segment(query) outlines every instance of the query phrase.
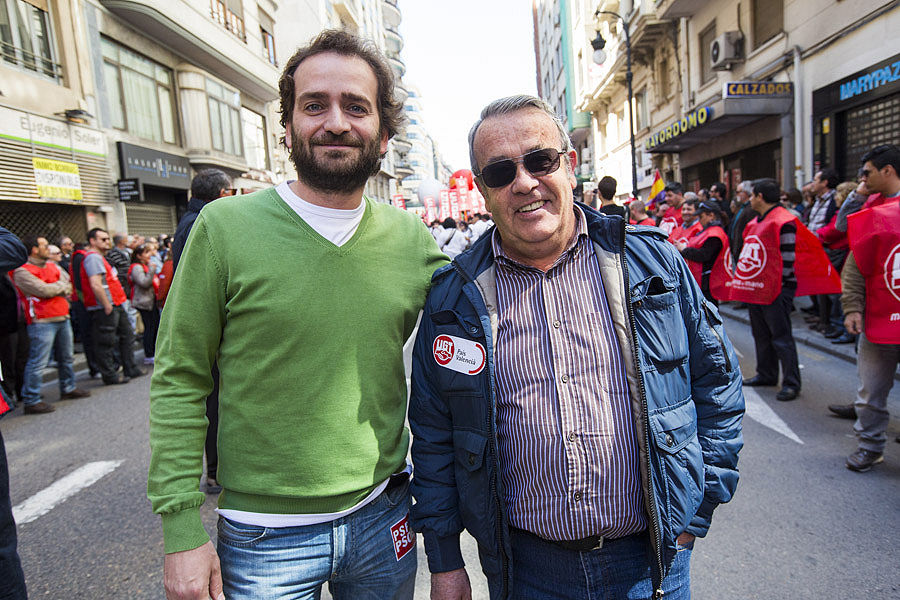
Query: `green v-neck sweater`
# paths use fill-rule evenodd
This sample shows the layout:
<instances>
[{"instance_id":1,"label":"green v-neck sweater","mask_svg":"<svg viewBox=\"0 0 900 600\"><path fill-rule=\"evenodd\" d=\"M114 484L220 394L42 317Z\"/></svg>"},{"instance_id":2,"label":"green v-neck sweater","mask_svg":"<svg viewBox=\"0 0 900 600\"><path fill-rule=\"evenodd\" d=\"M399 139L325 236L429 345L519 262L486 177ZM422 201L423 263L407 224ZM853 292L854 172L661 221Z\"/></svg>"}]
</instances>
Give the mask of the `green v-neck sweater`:
<instances>
[{"instance_id":1,"label":"green v-neck sweater","mask_svg":"<svg viewBox=\"0 0 900 600\"><path fill-rule=\"evenodd\" d=\"M150 399L151 461L147 492L155 512L162 515L166 553L192 549L209 541L198 512L205 496L199 490L206 426L205 399L212 389L211 367L217 360L220 376L217 478L224 488L218 506L243 511L284 514L332 513L352 507L404 464L410 440L405 424L407 392L401 349L414 327L435 270L448 262L417 216L367 199L363 218L354 236L339 248L318 234L281 199L274 188L248 195L220 199L204 207L192 229L162 313Z\"/></svg>"}]
</instances>

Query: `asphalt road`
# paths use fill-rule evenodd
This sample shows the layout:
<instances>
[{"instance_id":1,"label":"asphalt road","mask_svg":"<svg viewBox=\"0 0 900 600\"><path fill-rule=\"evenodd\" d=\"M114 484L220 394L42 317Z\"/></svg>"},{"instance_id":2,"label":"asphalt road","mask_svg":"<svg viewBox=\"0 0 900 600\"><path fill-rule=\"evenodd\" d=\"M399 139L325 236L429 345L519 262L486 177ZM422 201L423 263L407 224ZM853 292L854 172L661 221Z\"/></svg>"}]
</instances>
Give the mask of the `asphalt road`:
<instances>
[{"instance_id":1,"label":"asphalt road","mask_svg":"<svg viewBox=\"0 0 900 600\"><path fill-rule=\"evenodd\" d=\"M795 402L781 403L774 401L775 387L748 394L748 415L744 424L745 446L740 459L741 480L734 501L717 509L709 536L696 543L692 564L693 598L700 600L732 598L785 599L900 599L900 572L896 550L900 532L900 445L892 441L900 432L900 423L892 420L884 463L862 475L845 469L842 461L855 447L850 422L828 417L826 404L852 400L856 386L855 365L802 346L803 394ZM34 496L56 482L43 506L48 512L19 525L20 549L31 598L106 600L163 598L161 529L144 495L149 456L147 427L149 376L122 386L104 387L89 379L79 382L95 392L90 399L58 402L56 413L24 417L20 411L1 422L10 462L12 499L20 514L42 500ZM753 373L752 341L747 326L727 320L727 329L741 355L744 373ZM96 481L60 501L59 486L69 474L93 471ZM476 599L488 598L471 539L466 541L465 552ZM420 542L420 571L416 599L428 599L428 574ZM208 530L214 531L213 499L209 497L202 510ZM47 386L44 397L56 402L58 390ZM900 389L895 389L890 406L900 406Z\"/></svg>"}]
</instances>

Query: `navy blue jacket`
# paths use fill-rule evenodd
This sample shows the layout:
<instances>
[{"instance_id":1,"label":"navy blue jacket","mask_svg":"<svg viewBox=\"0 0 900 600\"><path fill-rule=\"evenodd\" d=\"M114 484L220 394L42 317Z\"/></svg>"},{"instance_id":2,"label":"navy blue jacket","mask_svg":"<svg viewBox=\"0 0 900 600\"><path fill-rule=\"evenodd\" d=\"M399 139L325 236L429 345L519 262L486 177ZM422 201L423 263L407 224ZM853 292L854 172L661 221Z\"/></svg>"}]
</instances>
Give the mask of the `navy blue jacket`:
<instances>
[{"instance_id":1,"label":"navy blue jacket","mask_svg":"<svg viewBox=\"0 0 900 600\"><path fill-rule=\"evenodd\" d=\"M621 218L604 216L581 204L585 213L626 370L639 448L642 488L650 524L654 589L658 589L676 553L676 536L686 531L700 538L706 534L715 507L731 498L738 482L737 457L742 445L741 422L744 410L739 365L716 308L705 300L682 258L658 228L626 225ZM477 541L492 600L509 598L513 564L498 467L494 359L497 317L496 285L490 231L451 263L435 272L414 348L409 419L413 435L413 495L416 501L410 515L414 529L423 533L430 571L445 572L463 567L458 538L464 527ZM434 340L442 334L478 343L486 354L486 365L472 376L439 365Z\"/></svg>"}]
</instances>

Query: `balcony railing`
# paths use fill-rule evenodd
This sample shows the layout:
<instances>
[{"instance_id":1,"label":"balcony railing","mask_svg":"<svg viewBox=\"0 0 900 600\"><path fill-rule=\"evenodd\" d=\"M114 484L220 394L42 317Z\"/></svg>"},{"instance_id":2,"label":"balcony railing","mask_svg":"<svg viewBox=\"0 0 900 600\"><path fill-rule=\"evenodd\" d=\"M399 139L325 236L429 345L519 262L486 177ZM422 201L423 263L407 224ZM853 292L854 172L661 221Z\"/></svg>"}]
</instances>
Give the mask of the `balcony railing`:
<instances>
[{"instance_id":1,"label":"balcony railing","mask_svg":"<svg viewBox=\"0 0 900 600\"><path fill-rule=\"evenodd\" d=\"M0 40L0 51L5 61L31 71L37 72L58 82L62 79L62 70L61 65L45 57L36 54L23 48L17 47L5 41Z\"/></svg>"},{"instance_id":2,"label":"balcony railing","mask_svg":"<svg viewBox=\"0 0 900 600\"><path fill-rule=\"evenodd\" d=\"M211 18L244 42L247 42L245 27L243 18L229 9L222 0L210 0L210 14Z\"/></svg>"}]
</instances>

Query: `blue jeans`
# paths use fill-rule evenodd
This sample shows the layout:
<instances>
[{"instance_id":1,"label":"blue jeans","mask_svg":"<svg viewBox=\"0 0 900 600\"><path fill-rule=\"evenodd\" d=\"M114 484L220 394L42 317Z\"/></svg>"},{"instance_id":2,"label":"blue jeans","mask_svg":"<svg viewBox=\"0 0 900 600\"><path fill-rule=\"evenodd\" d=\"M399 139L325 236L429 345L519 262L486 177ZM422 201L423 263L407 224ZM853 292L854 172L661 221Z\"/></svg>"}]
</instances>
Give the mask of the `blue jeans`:
<instances>
[{"instance_id":1,"label":"blue jeans","mask_svg":"<svg viewBox=\"0 0 900 600\"><path fill-rule=\"evenodd\" d=\"M650 562L652 550L647 532L605 541L601 549L582 552L565 549L529 533L513 529L511 533L513 564L512 599L518 600L646 600L652 597L653 591ZM691 548L679 547L670 571L662 585L664 600L690 600L690 581L689 577Z\"/></svg>"},{"instance_id":2,"label":"blue jeans","mask_svg":"<svg viewBox=\"0 0 900 600\"><path fill-rule=\"evenodd\" d=\"M401 534L394 526L406 520L410 506L409 486L408 481L387 490L366 506L347 516L328 523L297 527L267 528L242 524L220 517L218 524L218 552L221 563L225 597L229 600L279 600L286 597L295 600L319 600L323 583L327 583L334 600L409 600L413 598L417 565L416 547L404 547L405 553L395 553L395 541Z\"/></svg>"},{"instance_id":3,"label":"blue jeans","mask_svg":"<svg viewBox=\"0 0 900 600\"><path fill-rule=\"evenodd\" d=\"M59 322L45 323L32 323L27 326L30 343L29 357L25 368L24 383L22 391L22 398L24 405L32 405L41 401L42 371L47 365L51 355L51 350L58 364L59 385L61 393L68 393L75 389L75 376L73 368L73 334L69 320Z\"/></svg>"}]
</instances>

